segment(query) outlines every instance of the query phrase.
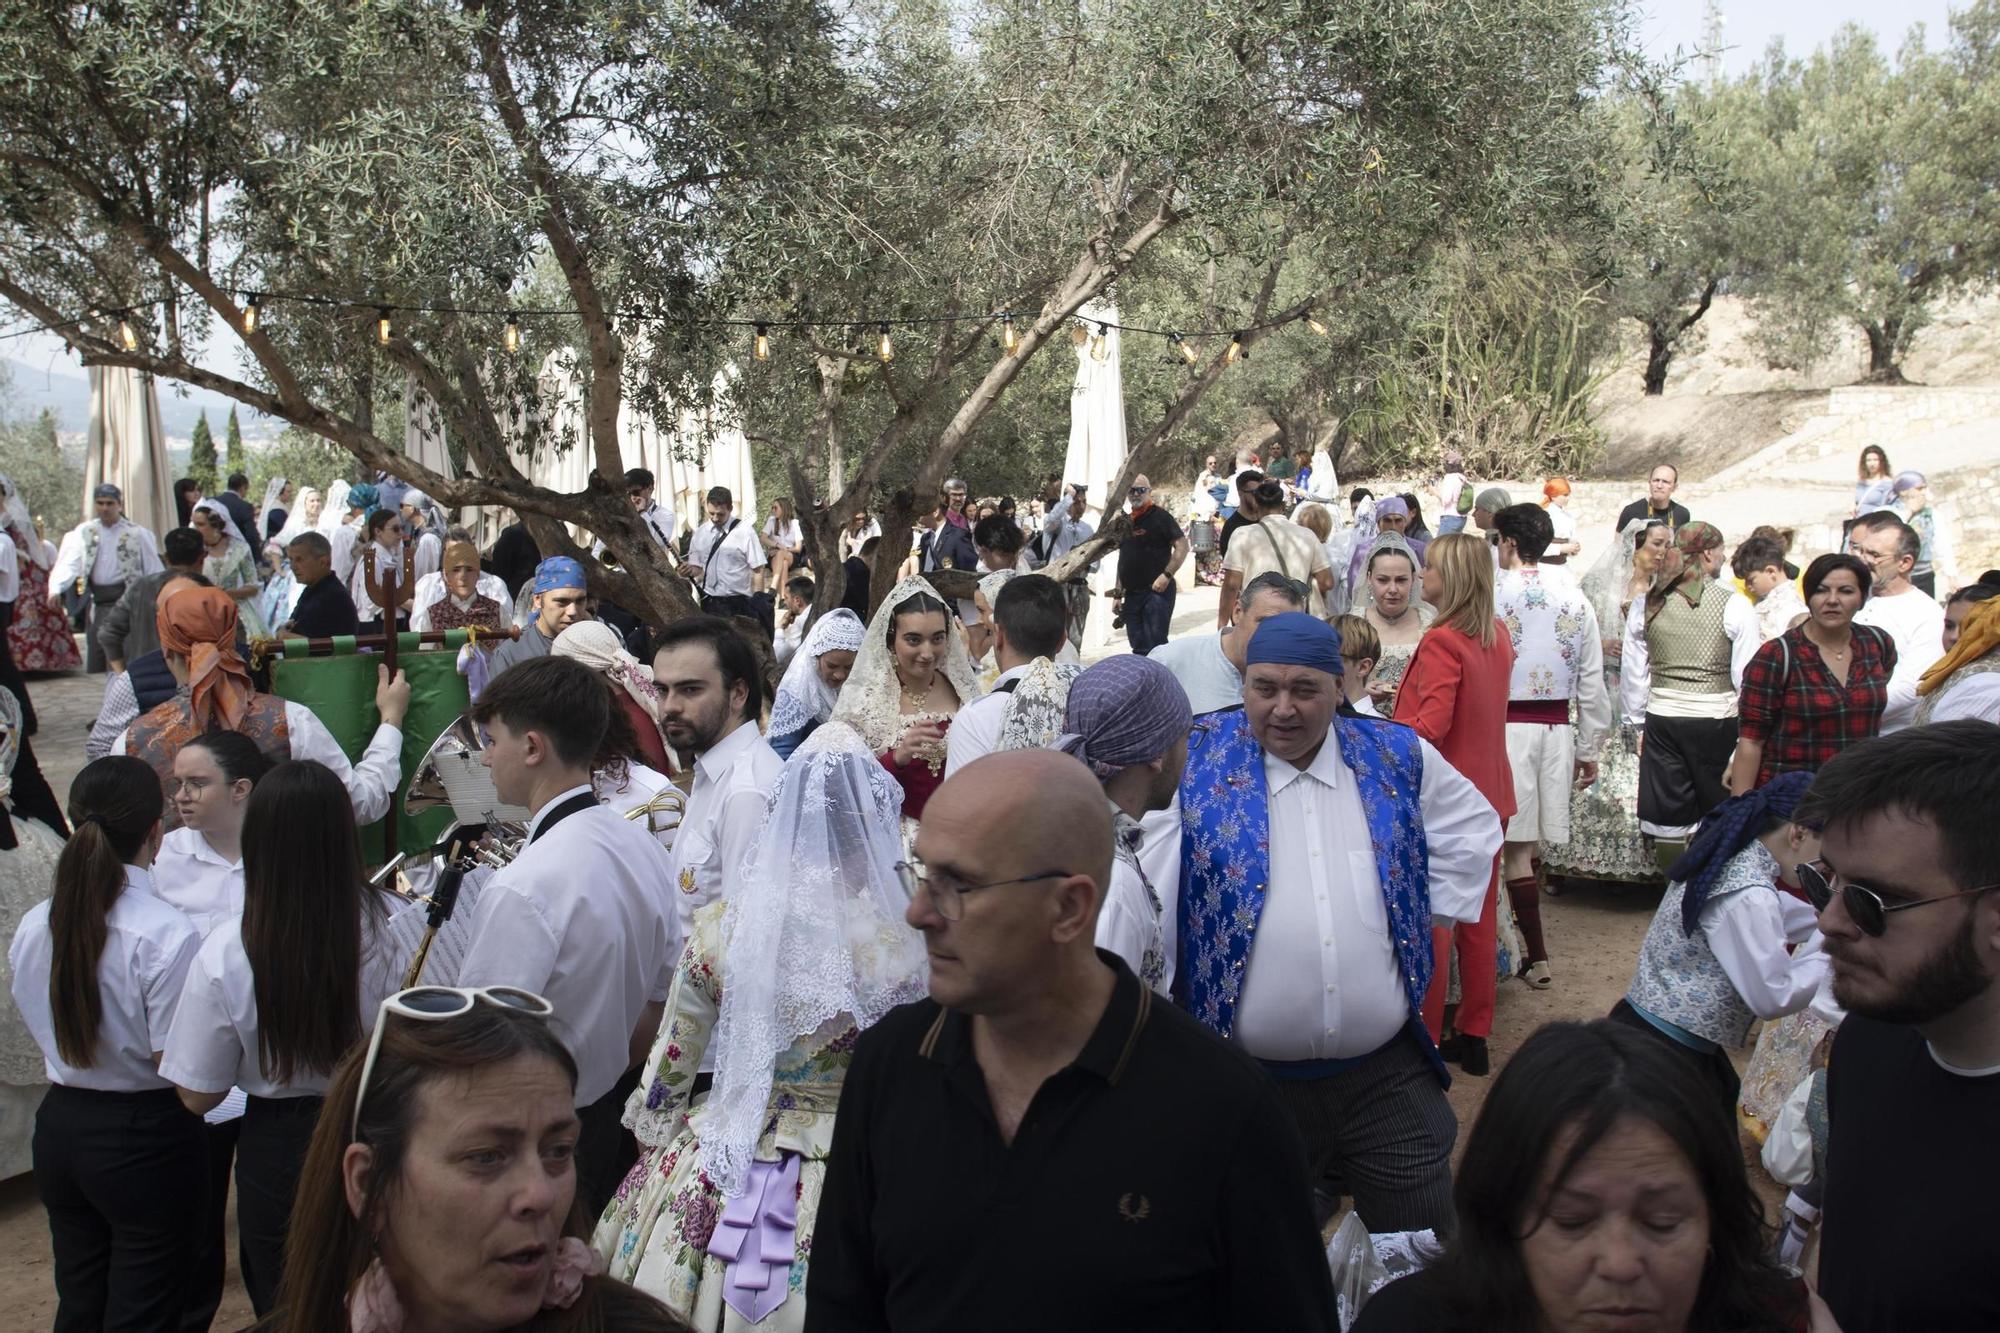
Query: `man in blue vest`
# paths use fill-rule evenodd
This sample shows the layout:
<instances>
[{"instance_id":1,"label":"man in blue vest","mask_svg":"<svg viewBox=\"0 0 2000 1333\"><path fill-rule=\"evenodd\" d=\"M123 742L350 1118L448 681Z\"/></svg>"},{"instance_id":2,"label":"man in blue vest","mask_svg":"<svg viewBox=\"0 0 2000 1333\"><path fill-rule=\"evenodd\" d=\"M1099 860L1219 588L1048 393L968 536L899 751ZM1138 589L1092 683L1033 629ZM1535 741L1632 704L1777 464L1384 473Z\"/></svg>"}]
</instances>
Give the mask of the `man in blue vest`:
<instances>
[{"instance_id":1,"label":"man in blue vest","mask_svg":"<svg viewBox=\"0 0 2000 1333\"><path fill-rule=\"evenodd\" d=\"M1193 732L1182 785L1177 1003L1264 1065L1298 1124L1314 1179L1337 1181L1370 1230L1453 1229L1449 1157L1458 1126L1443 1093L1449 1079L1420 1015L1432 968L1431 925L1476 920L1503 832L1490 803L1411 729L1382 720L1336 715L1342 697L1339 635L1307 612L1288 612L1263 621L1246 651L1244 708L1206 715Z\"/></svg>"}]
</instances>

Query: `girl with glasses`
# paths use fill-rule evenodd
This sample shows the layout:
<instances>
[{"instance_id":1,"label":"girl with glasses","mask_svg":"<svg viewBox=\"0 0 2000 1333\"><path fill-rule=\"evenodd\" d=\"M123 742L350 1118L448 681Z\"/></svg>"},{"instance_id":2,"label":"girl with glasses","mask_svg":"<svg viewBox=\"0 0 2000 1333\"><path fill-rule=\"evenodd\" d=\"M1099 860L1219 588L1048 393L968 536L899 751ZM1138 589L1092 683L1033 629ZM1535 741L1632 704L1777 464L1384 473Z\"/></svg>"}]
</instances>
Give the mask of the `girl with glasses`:
<instances>
[{"instance_id":1,"label":"girl with glasses","mask_svg":"<svg viewBox=\"0 0 2000 1333\"><path fill-rule=\"evenodd\" d=\"M338 776L314 761L280 763L256 785L245 805L242 840L243 914L213 930L192 965L160 1067L189 1109L202 1115L221 1102L233 1085L248 1094L238 1138L236 1174L239 1253L244 1285L260 1318L275 1304L287 1223L308 1141L334 1068L361 1037L364 1019L394 987L401 968L386 926L392 894L369 885L364 877L351 804Z\"/></svg>"}]
</instances>

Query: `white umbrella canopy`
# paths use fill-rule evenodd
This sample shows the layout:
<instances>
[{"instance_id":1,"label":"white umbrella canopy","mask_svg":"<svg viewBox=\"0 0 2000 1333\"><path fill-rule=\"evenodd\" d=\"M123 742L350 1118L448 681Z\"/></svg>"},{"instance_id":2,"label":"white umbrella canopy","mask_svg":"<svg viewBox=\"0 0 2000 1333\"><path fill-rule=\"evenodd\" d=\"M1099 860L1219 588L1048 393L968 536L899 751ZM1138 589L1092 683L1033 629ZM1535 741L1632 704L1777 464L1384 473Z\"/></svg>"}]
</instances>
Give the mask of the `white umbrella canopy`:
<instances>
[{"instance_id":1,"label":"white umbrella canopy","mask_svg":"<svg viewBox=\"0 0 2000 1333\"><path fill-rule=\"evenodd\" d=\"M161 420L157 386L152 375L125 367L92 366L88 369L91 398L81 515L92 513L91 493L97 485L106 481L121 487L126 515L158 536L178 525L178 517L171 493L172 477Z\"/></svg>"},{"instance_id":2,"label":"white umbrella canopy","mask_svg":"<svg viewBox=\"0 0 2000 1333\"><path fill-rule=\"evenodd\" d=\"M1114 511L1122 498L1106 494L1125 464L1127 448L1117 307L1109 303L1092 303L1080 309L1077 318L1085 336L1077 344L1078 366L1072 392L1071 428L1063 475L1066 482L1082 482L1087 488L1089 518L1100 529L1107 510ZM1116 576L1112 561L1105 561L1091 581L1093 594L1084 632L1085 651L1105 647L1112 637L1110 601L1100 595Z\"/></svg>"},{"instance_id":3,"label":"white umbrella canopy","mask_svg":"<svg viewBox=\"0 0 2000 1333\"><path fill-rule=\"evenodd\" d=\"M441 410L427 392L414 381L406 382L405 403L405 433L404 452L412 460L449 479L454 479L457 475L449 453Z\"/></svg>"}]
</instances>

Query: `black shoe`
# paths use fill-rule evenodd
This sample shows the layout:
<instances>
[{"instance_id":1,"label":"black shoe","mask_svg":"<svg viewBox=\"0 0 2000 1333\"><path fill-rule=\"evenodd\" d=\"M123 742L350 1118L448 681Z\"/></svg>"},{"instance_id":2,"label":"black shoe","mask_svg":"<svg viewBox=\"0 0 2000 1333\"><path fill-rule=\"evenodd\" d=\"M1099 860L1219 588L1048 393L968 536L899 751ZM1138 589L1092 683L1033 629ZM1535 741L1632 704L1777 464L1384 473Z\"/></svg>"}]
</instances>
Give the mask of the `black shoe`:
<instances>
[{"instance_id":1,"label":"black shoe","mask_svg":"<svg viewBox=\"0 0 2000 1333\"><path fill-rule=\"evenodd\" d=\"M1440 1041L1438 1049L1440 1056L1445 1062L1455 1064L1462 1062L1464 1058L1468 1039L1458 1034L1454 1034Z\"/></svg>"},{"instance_id":2,"label":"black shoe","mask_svg":"<svg viewBox=\"0 0 2000 1333\"><path fill-rule=\"evenodd\" d=\"M1487 1076L1491 1070L1486 1039L1471 1037L1460 1037L1463 1044L1461 1056L1458 1062L1463 1073L1470 1076Z\"/></svg>"}]
</instances>

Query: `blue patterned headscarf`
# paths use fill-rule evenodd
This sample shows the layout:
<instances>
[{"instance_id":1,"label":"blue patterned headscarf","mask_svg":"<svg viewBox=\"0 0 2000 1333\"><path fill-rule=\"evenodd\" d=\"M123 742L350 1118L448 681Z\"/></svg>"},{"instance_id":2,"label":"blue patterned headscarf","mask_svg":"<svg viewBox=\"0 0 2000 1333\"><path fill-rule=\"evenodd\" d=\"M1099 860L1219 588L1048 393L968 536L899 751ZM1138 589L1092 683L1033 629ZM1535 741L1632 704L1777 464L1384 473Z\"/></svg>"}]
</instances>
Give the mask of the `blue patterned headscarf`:
<instances>
[{"instance_id":1,"label":"blue patterned headscarf","mask_svg":"<svg viewBox=\"0 0 2000 1333\"><path fill-rule=\"evenodd\" d=\"M1771 818L1790 819L1815 776L1811 772L1795 771L1777 775L1762 786L1724 801L1707 816L1687 850L1669 868L1668 877L1683 884L1682 921L1685 932L1690 935L1698 928L1700 912L1715 881L1728 861L1761 835L1765 825Z\"/></svg>"},{"instance_id":2,"label":"blue patterned headscarf","mask_svg":"<svg viewBox=\"0 0 2000 1333\"><path fill-rule=\"evenodd\" d=\"M587 588L588 584L581 564L572 557L555 556L542 560L536 569L533 582L533 592L537 595L561 589L576 589Z\"/></svg>"},{"instance_id":3,"label":"blue patterned headscarf","mask_svg":"<svg viewBox=\"0 0 2000 1333\"><path fill-rule=\"evenodd\" d=\"M347 497L348 507L362 509L364 519L380 509L378 488L373 483L360 483L350 487Z\"/></svg>"},{"instance_id":4,"label":"blue patterned headscarf","mask_svg":"<svg viewBox=\"0 0 2000 1333\"><path fill-rule=\"evenodd\" d=\"M1118 654L1083 671L1069 686L1062 731L1052 747L1080 758L1102 783L1129 767L1158 760L1192 729L1192 712L1186 693L1172 673L1159 663L1134 654Z\"/></svg>"}]
</instances>

